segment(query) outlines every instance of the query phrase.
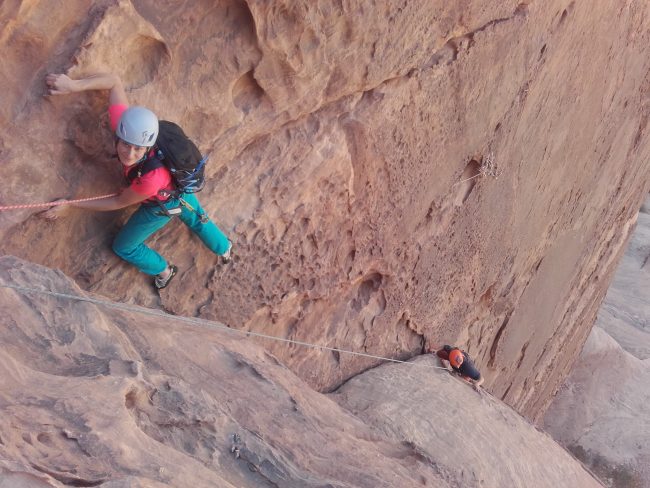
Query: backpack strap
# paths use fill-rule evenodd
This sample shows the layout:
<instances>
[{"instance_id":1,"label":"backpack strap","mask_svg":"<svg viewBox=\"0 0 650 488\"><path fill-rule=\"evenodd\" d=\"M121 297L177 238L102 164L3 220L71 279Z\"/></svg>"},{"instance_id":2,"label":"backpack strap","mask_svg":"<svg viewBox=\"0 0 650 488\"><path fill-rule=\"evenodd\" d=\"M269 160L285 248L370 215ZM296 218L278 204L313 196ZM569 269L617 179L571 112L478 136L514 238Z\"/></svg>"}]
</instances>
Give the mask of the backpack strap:
<instances>
[{"instance_id":1,"label":"backpack strap","mask_svg":"<svg viewBox=\"0 0 650 488\"><path fill-rule=\"evenodd\" d=\"M130 184L136 179L154 170L165 166L160 159L156 157L147 157L146 159L138 163L131 168L128 172L126 176L127 182Z\"/></svg>"}]
</instances>

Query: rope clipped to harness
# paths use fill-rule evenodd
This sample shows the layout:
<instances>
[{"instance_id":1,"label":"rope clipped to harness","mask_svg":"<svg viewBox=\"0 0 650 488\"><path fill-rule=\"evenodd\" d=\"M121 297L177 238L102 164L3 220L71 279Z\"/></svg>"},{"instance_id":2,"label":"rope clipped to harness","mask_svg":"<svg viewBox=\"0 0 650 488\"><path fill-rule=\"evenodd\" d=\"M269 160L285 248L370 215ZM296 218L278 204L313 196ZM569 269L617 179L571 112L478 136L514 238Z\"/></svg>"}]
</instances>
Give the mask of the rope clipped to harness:
<instances>
[{"instance_id":1,"label":"rope clipped to harness","mask_svg":"<svg viewBox=\"0 0 650 488\"><path fill-rule=\"evenodd\" d=\"M0 206L0 211L16 210L20 209L41 208L47 208L57 206L90 201L104 199L117 196L119 194L117 193L110 194L92 197L78 199L68 200L63 200L52 202L15 205Z\"/></svg>"}]
</instances>

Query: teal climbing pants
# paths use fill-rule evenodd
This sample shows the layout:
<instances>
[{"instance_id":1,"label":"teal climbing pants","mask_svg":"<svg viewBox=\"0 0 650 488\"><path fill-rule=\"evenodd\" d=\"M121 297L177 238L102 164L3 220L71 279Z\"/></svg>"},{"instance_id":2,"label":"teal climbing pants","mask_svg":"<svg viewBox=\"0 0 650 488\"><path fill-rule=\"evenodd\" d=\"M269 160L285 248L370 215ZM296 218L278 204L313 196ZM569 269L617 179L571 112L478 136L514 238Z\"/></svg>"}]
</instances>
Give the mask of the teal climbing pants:
<instances>
[{"instance_id":1,"label":"teal climbing pants","mask_svg":"<svg viewBox=\"0 0 650 488\"><path fill-rule=\"evenodd\" d=\"M166 259L143 243L155 232L163 227L171 220L158 205L142 204L116 236L112 248L118 256L137 267L141 271L150 275L156 275L165 270L167 266ZM180 196L195 210L193 211L181 205L180 220L188 226L202 241L211 251L218 255L224 255L230 246L229 240L212 220L202 223L199 215L204 215L204 211L194 194L184 194ZM167 209L179 206L179 199L171 198L164 204Z\"/></svg>"}]
</instances>

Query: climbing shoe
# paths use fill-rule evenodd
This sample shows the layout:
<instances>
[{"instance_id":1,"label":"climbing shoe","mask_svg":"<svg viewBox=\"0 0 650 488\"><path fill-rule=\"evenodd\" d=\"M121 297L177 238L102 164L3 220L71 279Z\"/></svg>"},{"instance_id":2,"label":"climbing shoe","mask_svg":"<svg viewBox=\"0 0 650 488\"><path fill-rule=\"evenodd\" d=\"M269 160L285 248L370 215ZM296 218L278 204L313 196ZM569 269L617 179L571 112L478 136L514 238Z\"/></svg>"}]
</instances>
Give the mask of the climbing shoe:
<instances>
[{"instance_id":1,"label":"climbing shoe","mask_svg":"<svg viewBox=\"0 0 650 488\"><path fill-rule=\"evenodd\" d=\"M156 276L154 280L154 286L159 290L165 288L170 282L177 272L177 268L174 264L169 266L170 274L165 278L163 278L159 275Z\"/></svg>"},{"instance_id":2,"label":"climbing shoe","mask_svg":"<svg viewBox=\"0 0 650 488\"><path fill-rule=\"evenodd\" d=\"M229 246L225 253L222 255L221 256L223 263L227 263L231 261L231 254L232 246L232 242L229 241Z\"/></svg>"}]
</instances>

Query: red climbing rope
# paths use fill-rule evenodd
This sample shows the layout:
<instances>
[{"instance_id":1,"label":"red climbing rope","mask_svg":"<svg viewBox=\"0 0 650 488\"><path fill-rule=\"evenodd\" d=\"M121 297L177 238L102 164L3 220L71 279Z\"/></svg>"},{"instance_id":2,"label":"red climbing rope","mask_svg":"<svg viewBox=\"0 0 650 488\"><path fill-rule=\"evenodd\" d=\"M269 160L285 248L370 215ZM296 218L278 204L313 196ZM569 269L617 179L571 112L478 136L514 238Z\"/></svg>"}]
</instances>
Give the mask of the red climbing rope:
<instances>
[{"instance_id":1,"label":"red climbing rope","mask_svg":"<svg viewBox=\"0 0 650 488\"><path fill-rule=\"evenodd\" d=\"M105 195L71 200L65 200L43 203L28 204L18 205L0 206L0 211L13 210L19 209L40 208L56 206L64 205L69 204L103 199L113 197L118 195L118 193L114 193Z\"/></svg>"}]
</instances>

